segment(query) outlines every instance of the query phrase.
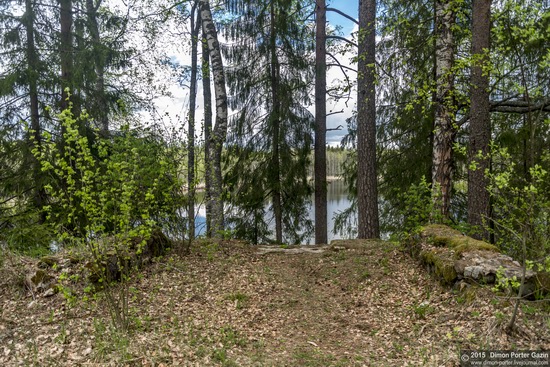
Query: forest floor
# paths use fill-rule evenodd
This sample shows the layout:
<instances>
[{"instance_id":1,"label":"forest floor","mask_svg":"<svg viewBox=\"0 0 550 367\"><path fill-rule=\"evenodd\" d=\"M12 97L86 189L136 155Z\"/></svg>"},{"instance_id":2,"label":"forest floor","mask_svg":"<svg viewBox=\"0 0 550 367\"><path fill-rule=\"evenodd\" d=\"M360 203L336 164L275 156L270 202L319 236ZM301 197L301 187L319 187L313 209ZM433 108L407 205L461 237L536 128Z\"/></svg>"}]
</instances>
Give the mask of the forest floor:
<instances>
[{"instance_id":1,"label":"forest floor","mask_svg":"<svg viewBox=\"0 0 550 367\"><path fill-rule=\"evenodd\" d=\"M459 351L466 349L550 349L550 307L548 303L524 301L520 308L516 331L510 334L504 331L513 309L510 300L487 289L468 285L454 290L440 285L414 260L394 245L380 241L371 241L356 249L331 249L321 252L290 253L280 252L259 253L257 248L233 242L196 244L190 256L169 255L159 259L130 282L130 328L126 334L111 330L109 312L101 292L85 302L82 295L85 283L76 277L70 303L60 294L48 297L29 294L21 285L22 270L36 264L35 260L13 256L5 260L0 272L0 366L72 366L77 365L128 366L320 366L458 366Z\"/></svg>"}]
</instances>

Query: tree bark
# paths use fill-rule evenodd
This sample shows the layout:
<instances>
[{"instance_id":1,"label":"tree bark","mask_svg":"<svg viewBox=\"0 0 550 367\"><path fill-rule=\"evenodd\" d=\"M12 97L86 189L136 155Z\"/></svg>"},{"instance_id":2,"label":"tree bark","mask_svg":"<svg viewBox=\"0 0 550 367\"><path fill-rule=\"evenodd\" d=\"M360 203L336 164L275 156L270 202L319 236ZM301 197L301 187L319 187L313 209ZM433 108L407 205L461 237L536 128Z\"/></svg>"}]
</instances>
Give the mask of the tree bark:
<instances>
[{"instance_id":1,"label":"tree bark","mask_svg":"<svg viewBox=\"0 0 550 367\"><path fill-rule=\"evenodd\" d=\"M61 95L62 99L60 104L61 110L67 109L69 105L68 96L66 88L72 89L72 77L73 65L72 58L73 60L72 49L72 25L73 21L72 16L72 0L60 0L60 52L61 74L61 86L62 90Z\"/></svg>"},{"instance_id":2,"label":"tree bark","mask_svg":"<svg viewBox=\"0 0 550 367\"><path fill-rule=\"evenodd\" d=\"M315 244L325 244L328 242L327 233L327 210L326 151L326 43L326 4L325 0L316 0L316 59L315 100L315 137L314 156L315 204Z\"/></svg>"},{"instance_id":3,"label":"tree bark","mask_svg":"<svg viewBox=\"0 0 550 367\"><path fill-rule=\"evenodd\" d=\"M358 55L358 83L357 146L358 160L357 164L358 174L357 178L358 214L358 238L379 238L378 197L376 157L376 120L375 61L375 49L376 43L375 36L376 0L359 0L359 32Z\"/></svg>"},{"instance_id":4,"label":"tree bark","mask_svg":"<svg viewBox=\"0 0 550 367\"><path fill-rule=\"evenodd\" d=\"M276 243L282 243L283 237L281 193L279 144L280 136L280 112L279 89L280 68L277 56L276 31L275 23L276 19L274 1L271 1L270 16L271 20L270 25L270 38L271 58L270 62L272 110L271 113L272 135L272 142L271 177L271 193L273 209L275 220Z\"/></svg>"},{"instance_id":5,"label":"tree bark","mask_svg":"<svg viewBox=\"0 0 550 367\"><path fill-rule=\"evenodd\" d=\"M211 135L210 143L211 143L210 159L212 166L211 174L212 186L210 202L212 214L211 221L213 236L220 237L224 228L223 193L221 160L222 154L222 149L226 138L228 125L228 114L227 97L223 64L217 32L212 16L208 0L200 0L201 15L203 30L206 36L211 58L211 64L214 82L214 89L216 101L216 123Z\"/></svg>"},{"instance_id":6,"label":"tree bark","mask_svg":"<svg viewBox=\"0 0 550 367\"><path fill-rule=\"evenodd\" d=\"M196 103L198 63L198 42L200 27L200 20L195 16L196 12L196 2L191 10L191 72L188 121L188 182L188 218L189 242L186 251L188 251L192 240L195 238L195 154L195 115Z\"/></svg>"},{"instance_id":7,"label":"tree bark","mask_svg":"<svg viewBox=\"0 0 550 367\"><path fill-rule=\"evenodd\" d=\"M479 239L489 240L489 235L485 221L489 219L491 210L489 192L487 188L488 184L486 173L490 166L489 147L491 135L489 90L489 74L487 68L489 61L490 35L491 21L490 16L491 0L473 0L472 23L472 50L473 62L471 74L470 109L470 129L468 159L468 223L480 230L473 236Z\"/></svg>"},{"instance_id":8,"label":"tree bark","mask_svg":"<svg viewBox=\"0 0 550 367\"><path fill-rule=\"evenodd\" d=\"M25 15L26 37L27 45L26 49L27 63L27 72L29 87L29 101L32 137L34 145L39 148L42 142L41 127L39 118L38 85L37 81L38 77L38 57L35 45L34 31L35 15L34 8L32 0L25 0ZM31 155L33 175L33 179L35 186L33 197L34 205L39 211L39 223L44 223L46 219L46 214L42 209L46 200L46 193L42 183L42 178L41 165L37 158Z\"/></svg>"},{"instance_id":9,"label":"tree bark","mask_svg":"<svg viewBox=\"0 0 550 367\"><path fill-rule=\"evenodd\" d=\"M211 229L211 189L211 172L210 151L210 143L212 128L212 100L210 70L210 55L207 42L206 41L206 36L203 31L202 52L202 81L204 105L204 141L205 149L204 153L205 157L205 197L206 219L206 233L209 238L212 234Z\"/></svg>"},{"instance_id":10,"label":"tree bark","mask_svg":"<svg viewBox=\"0 0 550 367\"><path fill-rule=\"evenodd\" d=\"M450 200L452 184L453 156L453 143L456 133L454 98L453 94L454 82L452 71L454 63L454 38L452 32L452 28L454 24L454 12L452 8L453 0L435 0L435 37L436 41L435 54L436 76L436 97L435 101L434 135L432 161L432 196L435 208L444 220L449 217Z\"/></svg>"}]
</instances>

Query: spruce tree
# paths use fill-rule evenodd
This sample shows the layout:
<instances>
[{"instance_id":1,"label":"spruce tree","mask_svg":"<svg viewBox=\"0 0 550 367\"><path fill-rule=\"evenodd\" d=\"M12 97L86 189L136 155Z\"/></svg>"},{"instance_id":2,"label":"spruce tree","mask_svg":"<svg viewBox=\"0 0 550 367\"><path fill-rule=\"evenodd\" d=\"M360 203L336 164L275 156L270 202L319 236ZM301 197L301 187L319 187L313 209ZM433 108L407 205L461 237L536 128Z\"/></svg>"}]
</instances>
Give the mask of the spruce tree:
<instances>
[{"instance_id":1,"label":"spruce tree","mask_svg":"<svg viewBox=\"0 0 550 367\"><path fill-rule=\"evenodd\" d=\"M270 230L264 216L266 199L271 202L270 211L274 224L276 244L285 241L298 243L311 234L311 223L307 214L307 205L310 201L311 187L307 177L312 139L313 117L306 108L311 102L310 92L313 79L312 54L313 48L312 33L306 25L306 18L311 9L301 1L279 0L265 0L260 2L236 1L229 2L229 8L234 18L224 31L231 44L226 50L226 56L231 64L228 70L228 84L230 88L230 107L238 112L231 121L232 132L229 138L228 153L233 155L228 158L229 169L227 177L232 202L235 206L234 222L237 233L256 242L268 239Z\"/></svg>"}]
</instances>

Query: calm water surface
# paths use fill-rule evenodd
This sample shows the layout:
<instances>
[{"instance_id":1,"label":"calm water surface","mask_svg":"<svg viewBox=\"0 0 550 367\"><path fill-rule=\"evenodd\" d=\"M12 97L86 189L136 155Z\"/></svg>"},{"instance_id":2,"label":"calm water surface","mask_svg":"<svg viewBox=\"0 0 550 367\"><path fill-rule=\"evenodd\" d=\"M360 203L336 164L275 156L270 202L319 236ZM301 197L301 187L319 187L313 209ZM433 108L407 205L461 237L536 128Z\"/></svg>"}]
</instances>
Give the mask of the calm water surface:
<instances>
[{"instance_id":1,"label":"calm water surface","mask_svg":"<svg viewBox=\"0 0 550 367\"><path fill-rule=\"evenodd\" d=\"M327 192L328 232L328 241L341 238L339 235L333 233L334 219L335 214L346 209L350 206L350 202L347 196L347 189L343 180L337 180L329 183ZM199 236L204 234L205 230L205 210L204 205L198 205L196 209L197 216L196 223L196 235ZM309 218L314 220L314 214L313 197L311 198L312 203L309 207ZM313 239L309 239L309 243L313 243Z\"/></svg>"}]
</instances>

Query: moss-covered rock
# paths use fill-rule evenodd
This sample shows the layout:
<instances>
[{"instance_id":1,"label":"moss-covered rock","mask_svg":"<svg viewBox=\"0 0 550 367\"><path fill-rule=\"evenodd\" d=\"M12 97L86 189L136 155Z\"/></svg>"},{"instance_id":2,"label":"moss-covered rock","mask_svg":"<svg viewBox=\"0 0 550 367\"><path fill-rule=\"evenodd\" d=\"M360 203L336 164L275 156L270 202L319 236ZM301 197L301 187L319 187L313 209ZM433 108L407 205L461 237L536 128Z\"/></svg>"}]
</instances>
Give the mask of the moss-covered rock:
<instances>
[{"instance_id":1,"label":"moss-covered rock","mask_svg":"<svg viewBox=\"0 0 550 367\"><path fill-rule=\"evenodd\" d=\"M455 258L459 258L462 253L478 250L481 251L500 252L496 246L487 243L483 241L477 240L465 235L458 231L447 226L441 225L428 225L421 230L422 236L426 238L428 243L438 247L446 247L454 250Z\"/></svg>"},{"instance_id":2,"label":"moss-covered rock","mask_svg":"<svg viewBox=\"0 0 550 367\"><path fill-rule=\"evenodd\" d=\"M454 261L452 252L444 248L434 248L430 249L427 249L420 252L420 258L422 262L428 269L432 273L444 284L449 285L453 284L457 278L457 274L454 265Z\"/></svg>"},{"instance_id":3,"label":"moss-covered rock","mask_svg":"<svg viewBox=\"0 0 550 367\"><path fill-rule=\"evenodd\" d=\"M60 260L58 257L49 255L47 256L43 256L39 261L38 266L42 268L50 268L54 266L54 265L58 265Z\"/></svg>"},{"instance_id":4,"label":"moss-covered rock","mask_svg":"<svg viewBox=\"0 0 550 367\"><path fill-rule=\"evenodd\" d=\"M155 229L145 244L142 244L142 238L137 237L132 239L124 249L121 245L115 250L116 246L113 244L110 249L101 255L101 258L89 261L85 266L90 271L89 280L93 283L97 283L103 281L120 281L122 273L129 269L138 269L151 262L153 258L158 257L166 253L167 250L172 247L172 243L160 229Z\"/></svg>"},{"instance_id":5,"label":"moss-covered rock","mask_svg":"<svg viewBox=\"0 0 550 367\"><path fill-rule=\"evenodd\" d=\"M437 279L443 284L450 285L461 279L477 283L486 284L495 283L499 274L511 279L521 279L523 272L522 266L507 255L502 254L496 246L472 238L464 235L460 232L444 225L428 225L415 234L409 237L405 244L411 254L420 260ZM550 275L527 270L525 284L522 290L522 295L531 297L535 294L542 292L547 293L550 288Z\"/></svg>"}]
</instances>

